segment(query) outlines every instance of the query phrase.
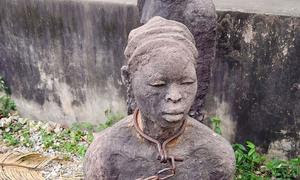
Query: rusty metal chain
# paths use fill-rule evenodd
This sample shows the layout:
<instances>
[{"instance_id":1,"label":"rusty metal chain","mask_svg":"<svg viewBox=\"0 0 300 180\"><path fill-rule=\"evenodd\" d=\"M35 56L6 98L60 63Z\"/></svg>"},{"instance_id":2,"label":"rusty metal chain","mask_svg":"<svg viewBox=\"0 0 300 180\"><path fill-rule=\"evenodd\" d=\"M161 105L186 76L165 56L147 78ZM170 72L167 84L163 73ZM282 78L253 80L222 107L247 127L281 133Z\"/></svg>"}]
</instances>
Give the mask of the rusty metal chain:
<instances>
[{"instance_id":1,"label":"rusty metal chain","mask_svg":"<svg viewBox=\"0 0 300 180\"><path fill-rule=\"evenodd\" d=\"M139 109L136 109L134 113L134 126L137 132L144 138L151 142L156 144L159 155L157 159L162 163L169 163L170 167L169 168L165 168L157 172L155 175L144 178L139 178L136 180L164 180L169 178L175 175L175 173L176 167L175 162L181 162L185 159L181 158L172 156L168 156L168 154L166 148L167 144L179 136L183 133L186 125L186 121L185 119L181 126L179 131L173 136L164 141L162 144L157 140L151 137L146 134L139 128L138 123L138 119Z\"/></svg>"}]
</instances>

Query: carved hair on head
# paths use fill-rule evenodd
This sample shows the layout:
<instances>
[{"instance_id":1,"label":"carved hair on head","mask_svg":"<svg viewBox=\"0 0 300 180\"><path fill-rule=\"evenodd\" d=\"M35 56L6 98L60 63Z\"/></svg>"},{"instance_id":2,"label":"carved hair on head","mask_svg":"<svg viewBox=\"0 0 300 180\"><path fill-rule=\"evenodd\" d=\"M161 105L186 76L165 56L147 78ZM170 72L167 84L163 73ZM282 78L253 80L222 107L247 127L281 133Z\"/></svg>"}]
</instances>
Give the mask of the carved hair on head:
<instances>
[{"instance_id":1,"label":"carved hair on head","mask_svg":"<svg viewBox=\"0 0 300 180\"><path fill-rule=\"evenodd\" d=\"M171 20L167 20L161 17L157 16L151 19L144 25L131 31L128 38L128 43L126 48L124 54L126 58L128 66L130 72L135 72L140 64L144 64L149 62L151 57L167 50L166 54L167 53L177 52L178 53L183 51L186 58L190 60L195 64L195 60L198 56L198 52L195 46L195 41L193 36L186 26L184 24Z\"/></svg>"}]
</instances>

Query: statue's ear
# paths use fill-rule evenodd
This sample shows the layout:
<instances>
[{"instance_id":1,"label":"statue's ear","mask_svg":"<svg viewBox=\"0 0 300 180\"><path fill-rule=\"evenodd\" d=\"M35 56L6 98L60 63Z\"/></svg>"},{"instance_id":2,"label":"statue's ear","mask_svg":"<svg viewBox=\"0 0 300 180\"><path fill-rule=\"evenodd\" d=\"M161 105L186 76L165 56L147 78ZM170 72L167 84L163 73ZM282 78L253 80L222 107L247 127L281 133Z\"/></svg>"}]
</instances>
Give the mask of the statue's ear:
<instances>
[{"instance_id":1,"label":"statue's ear","mask_svg":"<svg viewBox=\"0 0 300 180\"><path fill-rule=\"evenodd\" d=\"M129 86L130 81L129 83L130 80L128 67L129 66L125 65L121 68L121 76L123 84L127 86L128 84Z\"/></svg>"}]
</instances>

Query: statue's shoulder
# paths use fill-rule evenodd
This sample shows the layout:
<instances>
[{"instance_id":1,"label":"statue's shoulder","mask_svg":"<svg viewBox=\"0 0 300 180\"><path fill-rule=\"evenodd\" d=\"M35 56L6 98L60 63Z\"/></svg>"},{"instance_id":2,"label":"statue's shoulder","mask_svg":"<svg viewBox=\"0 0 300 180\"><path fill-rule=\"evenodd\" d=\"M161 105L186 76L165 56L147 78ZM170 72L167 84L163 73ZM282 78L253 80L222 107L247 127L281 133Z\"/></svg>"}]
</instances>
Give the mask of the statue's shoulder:
<instances>
[{"instance_id":1,"label":"statue's shoulder","mask_svg":"<svg viewBox=\"0 0 300 180\"><path fill-rule=\"evenodd\" d=\"M233 155L233 151L232 147L228 141L220 135L216 133L211 129L202 123L190 117L189 116L187 123L186 130L189 135L190 138L194 139L194 142L199 145L205 145L212 150L214 150L219 151L220 149L228 151L228 153L232 153Z\"/></svg>"},{"instance_id":2,"label":"statue's shoulder","mask_svg":"<svg viewBox=\"0 0 300 180\"><path fill-rule=\"evenodd\" d=\"M85 172L85 176L91 179L117 179L117 177L113 177L118 173L111 172L111 168L115 166L114 163L125 157L129 154L124 146L134 138L132 135L133 124L132 121L132 116L128 116L118 122L111 127L108 128L95 135L95 139L94 140L89 147L86 153L84 166ZM130 149L127 150L130 151Z\"/></svg>"},{"instance_id":3,"label":"statue's shoulder","mask_svg":"<svg viewBox=\"0 0 300 180\"><path fill-rule=\"evenodd\" d=\"M198 157L204 157L208 163L207 165L209 166L209 163L214 165L217 168L212 168L213 172L210 173L215 173L229 178L230 179L232 174L234 174L235 166L235 156L232 147L228 141L220 135L216 133L208 127L193 118L189 117L188 122L186 127L187 137L185 138L186 142L193 142L192 146L195 153L193 156Z\"/></svg>"},{"instance_id":4,"label":"statue's shoulder","mask_svg":"<svg viewBox=\"0 0 300 180\"><path fill-rule=\"evenodd\" d=\"M99 146L99 148L112 147L116 145L117 143L121 144L124 142L122 141L127 142L128 140L128 138L132 137L132 128L133 126L132 115L129 115L118 122L111 127L108 128L100 132L95 134L95 138L91 145L90 144L90 148L93 148L93 146Z\"/></svg>"},{"instance_id":5,"label":"statue's shoulder","mask_svg":"<svg viewBox=\"0 0 300 180\"><path fill-rule=\"evenodd\" d=\"M191 117L188 117L187 126L186 125L186 130L191 136L192 137L199 140L199 142L203 142L202 143L207 140L209 142L213 144L220 144L232 149L232 148L228 141L220 135L214 132L212 129L200 122Z\"/></svg>"}]
</instances>

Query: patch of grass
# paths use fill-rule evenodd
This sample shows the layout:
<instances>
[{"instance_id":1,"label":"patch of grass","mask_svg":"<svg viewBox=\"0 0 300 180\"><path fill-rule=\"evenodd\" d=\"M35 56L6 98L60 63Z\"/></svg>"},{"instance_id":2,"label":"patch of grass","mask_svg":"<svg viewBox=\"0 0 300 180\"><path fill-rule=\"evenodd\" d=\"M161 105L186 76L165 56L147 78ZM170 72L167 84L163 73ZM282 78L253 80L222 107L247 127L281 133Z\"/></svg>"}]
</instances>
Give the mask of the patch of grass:
<instances>
[{"instance_id":1,"label":"patch of grass","mask_svg":"<svg viewBox=\"0 0 300 180\"><path fill-rule=\"evenodd\" d=\"M215 116L211 118L210 117L210 121L212 125L213 130L216 132L216 133L221 135L222 134L220 124L221 126L221 119L219 117Z\"/></svg>"},{"instance_id":2,"label":"patch of grass","mask_svg":"<svg viewBox=\"0 0 300 180\"><path fill-rule=\"evenodd\" d=\"M54 143L54 137L55 137L54 133L51 133L44 130L41 130L40 136L41 134L41 140L44 148L48 148L53 147Z\"/></svg>"},{"instance_id":3,"label":"patch of grass","mask_svg":"<svg viewBox=\"0 0 300 180\"><path fill-rule=\"evenodd\" d=\"M45 150L51 149L76 155L84 156L89 145L94 139L93 133L111 126L118 121L124 117L120 114L113 113L110 111L106 111L106 122L97 126L91 124L86 122L78 123L74 124L69 128L64 128L54 123L49 123L37 122L15 116L10 116L10 117L1 119L0 124L0 141L2 140L6 145L11 146L19 146L32 147L36 143L41 144L41 147ZM34 133L36 135L33 137Z\"/></svg>"},{"instance_id":4,"label":"patch of grass","mask_svg":"<svg viewBox=\"0 0 300 180\"><path fill-rule=\"evenodd\" d=\"M267 179L286 180L290 180L300 178L300 157L294 158L290 160L282 160L276 159L268 160L265 156L258 152L257 152L255 144L249 141L246 141L246 146L239 144L232 144L234 150L236 161L236 169L235 180L263 180ZM221 135L222 134L220 126L221 124L221 118L217 117L210 118L213 130L217 133Z\"/></svg>"},{"instance_id":5,"label":"patch of grass","mask_svg":"<svg viewBox=\"0 0 300 180\"><path fill-rule=\"evenodd\" d=\"M93 132L88 132L87 137L87 141L89 144L92 143L93 139L94 139Z\"/></svg>"},{"instance_id":6,"label":"patch of grass","mask_svg":"<svg viewBox=\"0 0 300 180\"><path fill-rule=\"evenodd\" d=\"M9 113L13 111L16 111L16 106L13 100L7 95L4 95L0 97L0 116L4 117L8 117Z\"/></svg>"},{"instance_id":7,"label":"patch of grass","mask_svg":"<svg viewBox=\"0 0 300 180\"><path fill-rule=\"evenodd\" d=\"M236 161L236 179L246 180L251 179L257 179L265 173L261 168L265 160L265 157L260 154L256 151L256 147L252 142L248 141L246 143L246 148L244 145L240 144L234 144L233 147L235 153Z\"/></svg>"},{"instance_id":8,"label":"patch of grass","mask_svg":"<svg viewBox=\"0 0 300 180\"><path fill-rule=\"evenodd\" d=\"M106 110L105 113L106 120L105 123L102 123L97 126L91 124L87 122L82 122L73 124L69 130L69 131L65 132L65 136L67 136L68 142L63 145L62 144L62 149L66 150L65 151L81 155L79 156L84 156L86 152L87 148L87 146L79 143L82 141L86 141L89 145L93 140L94 139L93 132L98 132L103 130L111 126L120 120L125 116L120 113L114 113L110 110Z\"/></svg>"},{"instance_id":9,"label":"patch of grass","mask_svg":"<svg viewBox=\"0 0 300 180\"><path fill-rule=\"evenodd\" d=\"M246 143L246 147L240 144L234 144L233 147L235 151L236 161L236 179L241 180L271 179L282 180L287 180L299 178L300 174L300 157L294 158L290 160L281 160L277 159L267 160L264 156L257 152L254 144L248 141Z\"/></svg>"},{"instance_id":10,"label":"patch of grass","mask_svg":"<svg viewBox=\"0 0 300 180\"><path fill-rule=\"evenodd\" d=\"M49 132L48 132L44 130L41 131L42 138L42 142L43 146L47 149L51 148L62 152L65 152L81 156L84 156L88 146L91 143L89 143L84 140L88 138L87 137L88 132L86 131L78 130L74 130L70 128L71 129L65 129L59 133Z\"/></svg>"},{"instance_id":11,"label":"patch of grass","mask_svg":"<svg viewBox=\"0 0 300 180\"><path fill-rule=\"evenodd\" d=\"M33 147L33 143L30 138L30 133L28 128L24 128L26 129L22 129L21 134L20 142L22 146L29 147Z\"/></svg>"},{"instance_id":12,"label":"patch of grass","mask_svg":"<svg viewBox=\"0 0 300 180\"><path fill-rule=\"evenodd\" d=\"M3 133L3 138L4 142L11 146L14 146L19 144L19 142L15 136L14 135L14 134L8 132L4 132L6 133Z\"/></svg>"},{"instance_id":13,"label":"patch of grass","mask_svg":"<svg viewBox=\"0 0 300 180\"><path fill-rule=\"evenodd\" d=\"M300 157L296 158L294 158L290 160L283 160L273 159L265 163L268 170L269 175L277 179L291 179L300 178Z\"/></svg>"},{"instance_id":14,"label":"patch of grass","mask_svg":"<svg viewBox=\"0 0 300 180\"><path fill-rule=\"evenodd\" d=\"M9 113L13 112L11 111L16 111L16 105L14 101L13 101L9 95L8 87L6 86L4 81L2 77L0 77L0 109L0 118L3 117L8 117Z\"/></svg>"},{"instance_id":15,"label":"patch of grass","mask_svg":"<svg viewBox=\"0 0 300 180\"><path fill-rule=\"evenodd\" d=\"M80 122L72 124L72 126L68 129L64 130L64 131L60 136L59 134L57 138L59 142L64 142L57 148L59 149L70 153L77 154L81 156L84 156L86 152L88 146L83 144L80 144L80 142L85 141L88 145L92 142L94 138L93 133L95 132L99 132L111 126L120 120L125 116L120 113L114 113L110 110L106 110L105 113L106 120L105 123L102 123L97 126L90 124L92 123L84 122Z\"/></svg>"},{"instance_id":16,"label":"patch of grass","mask_svg":"<svg viewBox=\"0 0 300 180\"><path fill-rule=\"evenodd\" d=\"M83 145L78 145L76 150L77 154L80 154L78 155L82 157L85 156L86 150L87 152L87 147Z\"/></svg>"}]
</instances>

